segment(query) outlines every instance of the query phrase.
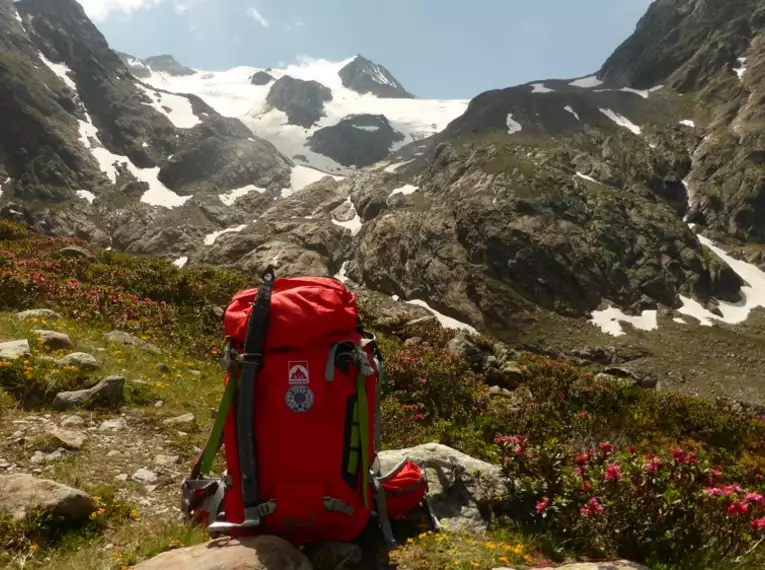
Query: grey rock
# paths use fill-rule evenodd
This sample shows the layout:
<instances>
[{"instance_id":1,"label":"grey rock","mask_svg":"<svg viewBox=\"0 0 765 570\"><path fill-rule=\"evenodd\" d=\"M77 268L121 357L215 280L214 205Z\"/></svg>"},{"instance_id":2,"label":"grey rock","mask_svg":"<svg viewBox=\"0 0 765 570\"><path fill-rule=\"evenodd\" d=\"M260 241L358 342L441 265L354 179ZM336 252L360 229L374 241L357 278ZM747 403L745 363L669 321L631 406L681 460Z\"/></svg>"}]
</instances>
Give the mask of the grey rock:
<instances>
[{"instance_id":1,"label":"grey rock","mask_svg":"<svg viewBox=\"0 0 765 570\"><path fill-rule=\"evenodd\" d=\"M511 398L513 393L509 390L500 386L496 385L489 388L489 392L490 396L495 397L500 397Z\"/></svg>"},{"instance_id":2,"label":"grey rock","mask_svg":"<svg viewBox=\"0 0 765 570\"><path fill-rule=\"evenodd\" d=\"M163 420L162 424L172 426L193 424L195 421L195 417L193 413L187 413L176 417Z\"/></svg>"},{"instance_id":3,"label":"grey rock","mask_svg":"<svg viewBox=\"0 0 765 570\"><path fill-rule=\"evenodd\" d=\"M405 457L417 462L429 459L452 462L464 470L464 474L456 484L444 489L436 476L429 475L430 488L433 509L435 514L446 530L477 533L487 530L488 522L481 513L481 509L492 504L505 490L500 467L478 460L442 444L430 443L407 449L384 451L379 453L382 473L386 473Z\"/></svg>"},{"instance_id":4,"label":"grey rock","mask_svg":"<svg viewBox=\"0 0 765 570\"><path fill-rule=\"evenodd\" d=\"M147 485L155 483L159 480L155 472L142 468L136 471L131 475L130 479L138 483Z\"/></svg>"},{"instance_id":5,"label":"grey rock","mask_svg":"<svg viewBox=\"0 0 765 570\"><path fill-rule=\"evenodd\" d=\"M14 315L16 319L20 320L39 319L52 321L62 319L61 315L54 311L49 309L32 309L19 312Z\"/></svg>"},{"instance_id":6,"label":"grey rock","mask_svg":"<svg viewBox=\"0 0 765 570\"><path fill-rule=\"evenodd\" d=\"M122 399L125 378L121 376L110 376L103 379L90 388L76 391L62 392L58 393L55 397L52 405L55 410L65 410L76 406L80 406L105 403L113 403Z\"/></svg>"},{"instance_id":7,"label":"grey rock","mask_svg":"<svg viewBox=\"0 0 765 570\"><path fill-rule=\"evenodd\" d=\"M479 370L483 370L486 362L486 356L473 342L470 338L467 333L461 332L448 343L446 348L448 352L462 357L470 362L474 369Z\"/></svg>"},{"instance_id":8,"label":"grey rock","mask_svg":"<svg viewBox=\"0 0 765 570\"><path fill-rule=\"evenodd\" d=\"M274 81L274 77L268 73L264 71L258 71L252 76L251 80L251 84L258 86L263 86L268 84L273 81Z\"/></svg>"},{"instance_id":9,"label":"grey rock","mask_svg":"<svg viewBox=\"0 0 765 570\"><path fill-rule=\"evenodd\" d=\"M21 357L31 353L29 342L25 339L21 340L9 341L0 343L0 359L7 360L16 360Z\"/></svg>"},{"instance_id":10,"label":"grey rock","mask_svg":"<svg viewBox=\"0 0 765 570\"><path fill-rule=\"evenodd\" d=\"M189 373L193 376L197 377L201 376L201 372L197 370L190 370Z\"/></svg>"},{"instance_id":11,"label":"grey rock","mask_svg":"<svg viewBox=\"0 0 765 570\"><path fill-rule=\"evenodd\" d=\"M169 455L159 454L155 455L153 461L155 465L162 466L167 466L172 465L178 463L179 457L175 455Z\"/></svg>"},{"instance_id":12,"label":"grey rock","mask_svg":"<svg viewBox=\"0 0 765 570\"><path fill-rule=\"evenodd\" d=\"M67 449L72 450L80 450L88 439L86 435L80 432L62 429L51 426L46 428L45 434Z\"/></svg>"},{"instance_id":13,"label":"grey rock","mask_svg":"<svg viewBox=\"0 0 765 570\"><path fill-rule=\"evenodd\" d=\"M147 342L129 333L123 331L115 330L104 334L107 341L117 344L128 346L136 346L148 352L156 354L161 354L162 350L155 345Z\"/></svg>"},{"instance_id":14,"label":"grey rock","mask_svg":"<svg viewBox=\"0 0 765 570\"><path fill-rule=\"evenodd\" d=\"M225 537L194 546L169 551L161 554L154 558L134 566L133 570L166 570L172 567L187 570L312 570L312 565L300 550L285 540L274 536L267 536L235 538Z\"/></svg>"},{"instance_id":15,"label":"grey rock","mask_svg":"<svg viewBox=\"0 0 765 570\"><path fill-rule=\"evenodd\" d=\"M33 510L39 509L56 517L61 517L69 523L79 523L87 520L90 514L96 510L96 505L91 497L79 490L45 479L40 479L27 474L0 475L0 509L8 511L14 520L21 521Z\"/></svg>"},{"instance_id":16,"label":"grey rock","mask_svg":"<svg viewBox=\"0 0 765 570\"><path fill-rule=\"evenodd\" d=\"M655 372L644 367L632 366L614 366L603 369L603 373L619 379L625 379L642 388L650 389L657 388L659 381L659 377Z\"/></svg>"},{"instance_id":17,"label":"grey rock","mask_svg":"<svg viewBox=\"0 0 765 570\"><path fill-rule=\"evenodd\" d=\"M43 330L34 330L32 331L39 339L40 343L44 345L47 348L54 350L67 349L72 347L72 343L71 340L67 334L53 331Z\"/></svg>"},{"instance_id":18,"label":"grey rock","mask_svg":"<svg viewBox=\"0 0 765 570\"><path fill-rule=\"evenodd\" d=\"M81 426L85 424L85 420L81 416L77 415L71 415L63 418L60 424L63 427L77 427Z\"/></svg>"},{"instance_id":19,"label":"grey rock","mask_svg":"<svg viewBox=\"0 0 765 570\"><path fill-rule=\"evenodd\" d=\"M387 118L382 115L359 114L343 119L336 124L319 129L312 135L308 141L309 148L316 153L329 157L344 166L364 167L374 164L386 158L395 144L404 140L404 135L393 128Z\"/></svg>"},{"instance_id":20,"label":"grey rock","mask_svg":"<svg viewBox=\"0 0 765 570\"><path fill-rule=\"evenodd\" d=\"M115 477L115 481L120 482L126 482L128 479L128 475L126 474L120 474L116 476Z\"/></svg>"},{"instance_id":21,"label":"grey rock","mask_svg":"<svg viewBox=\"0 0 765 570\"><path fill-rule=\"evenodd\" d=\"M95 256L88 249L78 246L69 246L61 249L56 252L57 255L63 257L76 258L95 259Z\"/></svg>"},{"instance_id":22,"label":"grey rock","mask_svg":"<svg viewBox=\"0 0 765 570\"><path fill-rule=\"evenodd\" d=\"M100 366L100 364L92 355L81 352L75 352L55 361L56 366L60 367L69 366L77 367L80 371L84 372L97 370Z\"/></svg>"},{"instance_id":23,"label":"grey rock","mask_svg":"<svg viewBox=\"0 0 765 570\"><path fill-rule=\"evenodd\" d=\"M63 448L59 448L51 453L45 453L41 451L35 451L33 455L30 459L30 463L34 465L38 465L45 463L59 461L63 460L67 455L67 451Z\"/></svg>"},{"instance_id":24,"label":"grey rock","mask_svg":"<svg viewBox=\"0 0 765 570\"><path fill-rule=\"evenodd\" d=\"M170 371L169 367L166 364L162 363L158 363L155 367L155 369L163 373L169 373Z\"/></svg>"},{"instance_id":25,"label":"grey rock","mask_svg":"<svg viewBox=\"0 0 765 570\"><path fill-rule=\"evenodd\" d=\"M107 420L103 421L99 426L98 430L101 432L110 432L119 431L127 427L127 423L124 418L114 418L116 419Z\"/></svg>"}]
</instances>

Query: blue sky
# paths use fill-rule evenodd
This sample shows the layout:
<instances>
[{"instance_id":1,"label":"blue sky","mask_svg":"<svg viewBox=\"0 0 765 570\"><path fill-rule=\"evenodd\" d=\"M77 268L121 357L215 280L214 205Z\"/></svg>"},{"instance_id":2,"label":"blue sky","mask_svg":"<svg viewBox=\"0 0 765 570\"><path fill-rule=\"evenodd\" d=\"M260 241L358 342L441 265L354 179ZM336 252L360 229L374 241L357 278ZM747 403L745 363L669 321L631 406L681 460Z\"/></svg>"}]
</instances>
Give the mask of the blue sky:
<instances>
[{"instance_id":1,"label":"blue sky","mask_svg":"<svg viewBox=\"0 0 765 570\"><path fill-rule=\"evenodd\" d=\"M540 79L578 77L597 70L608 55L630 34L652 0L366 0L79 0L113 48L142 57L170 52L183 64L202 69L217 70L243 65L265 67L294 62L301 55L338 61L359 53L387 67L408 90L423 98L470 98L483 91Z\"/></svg>"}]
</instances>

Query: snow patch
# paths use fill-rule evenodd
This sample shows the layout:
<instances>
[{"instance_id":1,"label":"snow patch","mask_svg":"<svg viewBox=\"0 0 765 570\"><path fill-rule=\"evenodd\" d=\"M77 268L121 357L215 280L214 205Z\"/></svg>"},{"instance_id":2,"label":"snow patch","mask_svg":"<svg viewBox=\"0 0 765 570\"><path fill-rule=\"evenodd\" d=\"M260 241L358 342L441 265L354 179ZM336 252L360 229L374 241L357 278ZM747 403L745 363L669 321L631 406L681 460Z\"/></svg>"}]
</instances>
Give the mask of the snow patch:
<instances>
[{"instance_id":1,"label":"snow patch","mask_svg":"<svg viewBox=\"0 0 765 570\"><path fill-rule=\"evenodd\" d=\"M733 70L737 75L740 79L742 79L747 70L747 67L745 66L747 59L746 57L739 57L741 58L737 58L737 61L742 65L738 68L734 68Z\"/></svg>"},{"instance_id":2,"label":"snow patch","mask_svg":"<svg viewBox=\"0 0 765 570\"><path fill-rule=\"evenodd\" d=\"M281 193L281 197L287 197L328 176L337 181L343 180L345 176L334 175L312 168L300 165L296 165L291 172L291 184L289 189L283 189Z\"/></svg>"},{"instance_id":3,"label":"snow patch","mask_svg":"<svg viewBox=\"0 0 765 570\"><path fill-rule=\"evenodd\" d=\"M419 188L410 184L408 184L395 189L389 194L389 198L397 194L410 195L419 190Z\"/></svg>"},{"instance_id":4,"label":"snow patch","mask_svg":"<svg viewBox=\"0 0 765 570\"><path fill-rule=\"evenodd\" d=\"M627 87L621 88L620 91L625 92L636 94L640 96L645 99L648 99L651 93L661 89L665 86L660 85L647 90L639 90Z\"/></svg>"},{"instance_id":5,"label":"snow patch","mask_svg":"<svg viewBox=\"0 0 765 570\"><path fill-rule=\"evenodd\" d=\"M478 334L478 330L468 324L467 324L445 315L437 311L431 307L424 301L415 299L413 300L405 301L406 303L422 307L432 313L444 328L465 330L472 334Z\"/></svg>"},{"instance_id":6,"label":"snow patch","mask_svg":"<svg viewBox=\"0 0 765 570\"><path fill-rule=\"evenodd\" d=\"M84 190L78 190L76 193L79 197L87 201L91 204L92 204L96 197L92 192Z\"/></svg>"},{"instance_id":7,"label":"snow patch","mask_svg":"<svg viewBox=\"0 0 765 570\"><path fill-rule=\"evenodd\" d=\"M617 307L608 307L610 308L598 311L593 311L592 318L588 321L598 327L605 333L614 336L622 336L627 333L622 329L621 323L628 323L640 330L649 331L658 329L658 310L647 310L642 312L640 316L634 316L626 315L622 310Z\"/></svg>"},{"instance_id":8,"label":"snow patch","mask_svg":"<svg viewBox=\"0 0 765 570\"><path fill-rule=\"evenodd\" d=\"M342 265L338 273L334 275L334 278L338 280L342 283L346 283L348 280L347 273L346 273L349 262L345 261Z\"/></svg>"},{"instance_id":9,"label":"snow patch","mask_svg":"<svg viewBox=\"0 0 765 570\"><path fill-rule=\"evenodd\" d=\"M378 126L359 126L353 125L353 127L359 130L371 132L375 132L379 130L381 128Z\"/></svg>"},{"instance_id":10,"label":"snow patch","mask_svg":"<svg viewBox=\"0 0 765 570\"><path fill-rule=\"evenodd\" d=\"M534 83L536 84L531 84L532 89L532 93L539 94L554 92L554 90L546 87L543 83Z\"/></svg>"},{"instance_id":11,"label":"snow patch","mask_svg":"<svg viewBox=\"0 0 765 570\"><path fill-rule=\"evenodd\" d=\"M507 119L506 121L508 129L508 133L512 135L523 130L521 124L514 120L512 113L507 115Z\"/></svg>"},{"instance_id":12,"label":"snow patch","mask_svg":"<svg viewBox=\"0 0 765 570\"><path fill-rule=\"evenodd\" d=\"M186 265L188 261L188 257L186 255L175 260L172 264L178 268L182 268Z\"/></svg>"},{"instance_id":13,"label":"snow patch","mask_svg":"<svg viewBox=\"0 0 765 570\"><path fill-rule=\"evenodd\" d=\"M602 184L593 178L577 171L576 176L590 182L597 184Z\"/></svg>"},{"instance_id":14,"label":"snow patch","mask_svg":"<svg viewBox=\"0 0 765 570\"><path fill-rule=\"evenodd\" d=\"M204 240L204 244L209 246L214 244L218 237L227 233L235 233L240 232L247 227L247 224L243 224L238 226L214 232L205 236Z\"/></svg>"},{"instance_id":15,"label":"snow patch","mask_svg":"<svg viewBox=\"0 0 765 570\"><path fill-rule=\"evenodd\" d=\"M75 83L68 74L72 71L64 64L58 63L54 63L49 60L40 52L37 53L42 62L70 88L77 93L77 87Z\"/></svg>"},{"instance_id":16,"label":"snow patch","mask_svg":"<svg viewBox=\"0 0 765 570\"><path fill-rule=\"evenodd\" d=\"M360 231L362 229L363 223L351 200L350 195L344 203L350 204L353 209L354 216L351 220L343 222L338 221L333 218L332 219L333 224L350 230L352 236L356 236Z\"/></svg>"},{"instance_id":17,"label":"snow patch","mask_svg":"<svg viewBox=\"0 0 765 570\"><path fill-rule=\"evenodd\" d=\"M167 117L177 128L186 129L192 128L201 122L199 118L193 113L193 109L191 103L188 98L177 95L164 93L147 88L139 84L135 85L148 96L151 102L145 104L150 106Z\"/></svg>"},{"instance_id":18,"label":"snow patch","mask_svg":"<svg viewBox=\"0 0 765 570\"><path fill-rule=\"evenodd\" d=\"M681 313L695 317L705 326L711 326L714 321L730 324L738 324L746 321L752 311L759 307L765 308L765 272L752 264L733 258L707 238L701 235L697 235L700 242L707 247L733 270L746 283L741 289L741 299L735 303L717 300L719 310L722 314L722 318L704 308L701 304L692 299L681 296L683 307L677 310Z\"/></svg>"},{"instance_id":19,"label":"snow patch","mask_svg":"<svg viewBox=\"0 0 765 570\"><path fill-rule=\"evenodd\" d=\"M595 74L587 77L581 78L569 83L570 86L584 88L593 88L599 86L604 83L597 78Z\"/></svg>"},{"instance_id":20,"label":"snow patch","mask_svg":"<svg viewBox=\"0 0 765 570\"><path fill-rule=\"evenodd\" d=\"M639 127L633 123L628 119L622 115L616 113L610 109L605 109L599 108L600 112L607 116L610 119L618 125L628 129L637 135L640 135L642 131L640 127Z\"/></svg>"},{"instance_id":21,"label":"snow patch","mask_svg":"<svg viewBox=\"0 0 765 570\"><path fill-rule=\"evenodd\" d=\"M695 122L691 120L681 120L679 123L679 124L693 128L695 128Z\"/></svg>"},{"instance_id":22,"label":"snow patch","mask_svg":"<svg viewBox=\"0 0 765 570\"><path fill-rule=\"evenodd\" d=\"M219 195L219 199L227 206L232 206L238 198L242 197L252 192L256 192L263 194L266 190L265 188L261 188L251 184L237 189L234 189L226 193Z\"/></svg>"},{"instance_id":23,"label":"snow patch","mask_svg":"<svg viewBox=\"0 0 765 570\"><path fill-rule=\"evenodd\" d=\"M384 168L384 172L389 173L395 173L399 169L408 164L409 164L417 159L415 158L409 160L401 162L393 163L389 165Z\"/></svg>"},{"instance_id":24,"label":"snow patch","mask_svg":"<svg viewBox=\"0 0 765 570\"><path fill-rule=\"evenodd\" d=\"M581 120L578 114L574 110L571 106L568 105L564 107L564 111L565 110L573 115L577 120Z\"/></svg>"},{"instance_id":25,"label":"snow patch","mask_svg":"<svg viewBox=\"0 0 765 570\"><path fill-rule=\"evenodd\" d=\"M149 205L170 208L174 208L182 205L192 198L192 196L181 196L169 189L158 180L159 167L142 169L135 166L128 157L115 154L105 148L95 145L100 144L97 136L98 130L92 123L90 116L86 112L86 121L79 120L80 141L90 152L99 165L101 169L113 183L116 183L117 173L115 163L125 163L130 172L139 180L147 183L150 187L142 196L140 201Z\"/></svg>"}]
</instances>

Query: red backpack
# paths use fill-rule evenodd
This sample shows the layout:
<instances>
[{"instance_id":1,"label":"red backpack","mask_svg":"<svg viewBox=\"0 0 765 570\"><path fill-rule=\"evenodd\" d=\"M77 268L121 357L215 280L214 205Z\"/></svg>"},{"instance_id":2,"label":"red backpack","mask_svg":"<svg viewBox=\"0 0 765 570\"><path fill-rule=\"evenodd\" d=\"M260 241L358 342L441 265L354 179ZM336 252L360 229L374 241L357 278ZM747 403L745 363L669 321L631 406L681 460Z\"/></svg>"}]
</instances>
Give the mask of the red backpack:
<instances>
[{"instance_id":1,"label":"red backpack","mask_svg":"<svg viewBox=\"0 0 765 570\"><path fill-rule=\"evenodd\" d=\"M395 546L387 514L385 489L393 491L391 507L395 516L404 515L423 499L428 488L422 469L407 461L387 476L381 476L376 454L380 447L380 400L383 362L374 338L360 327L354 295L339 281L329 278L275 278L270 266L260 287L235 294L223 317L227 340L226 387L207 446L196 456L190 477L182 482L182 509L186 517L208 525L211 535L273 534L299 545L329 541L349 542L359 536L375 513L388 546ZM222 443L225 447L227 471L219 481L204 477Z\"/></svg>"}]
</instances>

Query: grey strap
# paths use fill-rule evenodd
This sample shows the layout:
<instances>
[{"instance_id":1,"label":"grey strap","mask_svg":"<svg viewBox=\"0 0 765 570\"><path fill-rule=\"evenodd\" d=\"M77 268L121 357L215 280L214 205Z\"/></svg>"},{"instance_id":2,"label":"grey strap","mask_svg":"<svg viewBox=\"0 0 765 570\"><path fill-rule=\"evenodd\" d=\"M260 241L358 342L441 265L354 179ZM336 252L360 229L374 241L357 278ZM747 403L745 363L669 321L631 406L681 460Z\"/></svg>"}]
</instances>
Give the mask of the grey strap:
<instances>
[{"instance_id":1,"label":"grey strap","mask_svg":"<svg viewBox=\"0 0 765 570\"><path fill-rule=\"evenodd\" d=\"M327 496L323 498L323 502L324 508L328 511L337 512L341 512L347 515L351 516L355 513L355 509L342 501L332 497Z\"/></svg>"},{"instance_id":2,"label":"grey strap","mask_svg":"<svg viewBox=\"0 0 765 570\"><path fill-rule=\"evenodd\" d=\"M384 540L389 548L393 549L398 546L395 538L393 534L389 518L387 513L386 498L384 489L380 480L372 474L371 478L373 482L375 494L375 499L380 528L382 532Z\"/></svg>"}]
</instances>

